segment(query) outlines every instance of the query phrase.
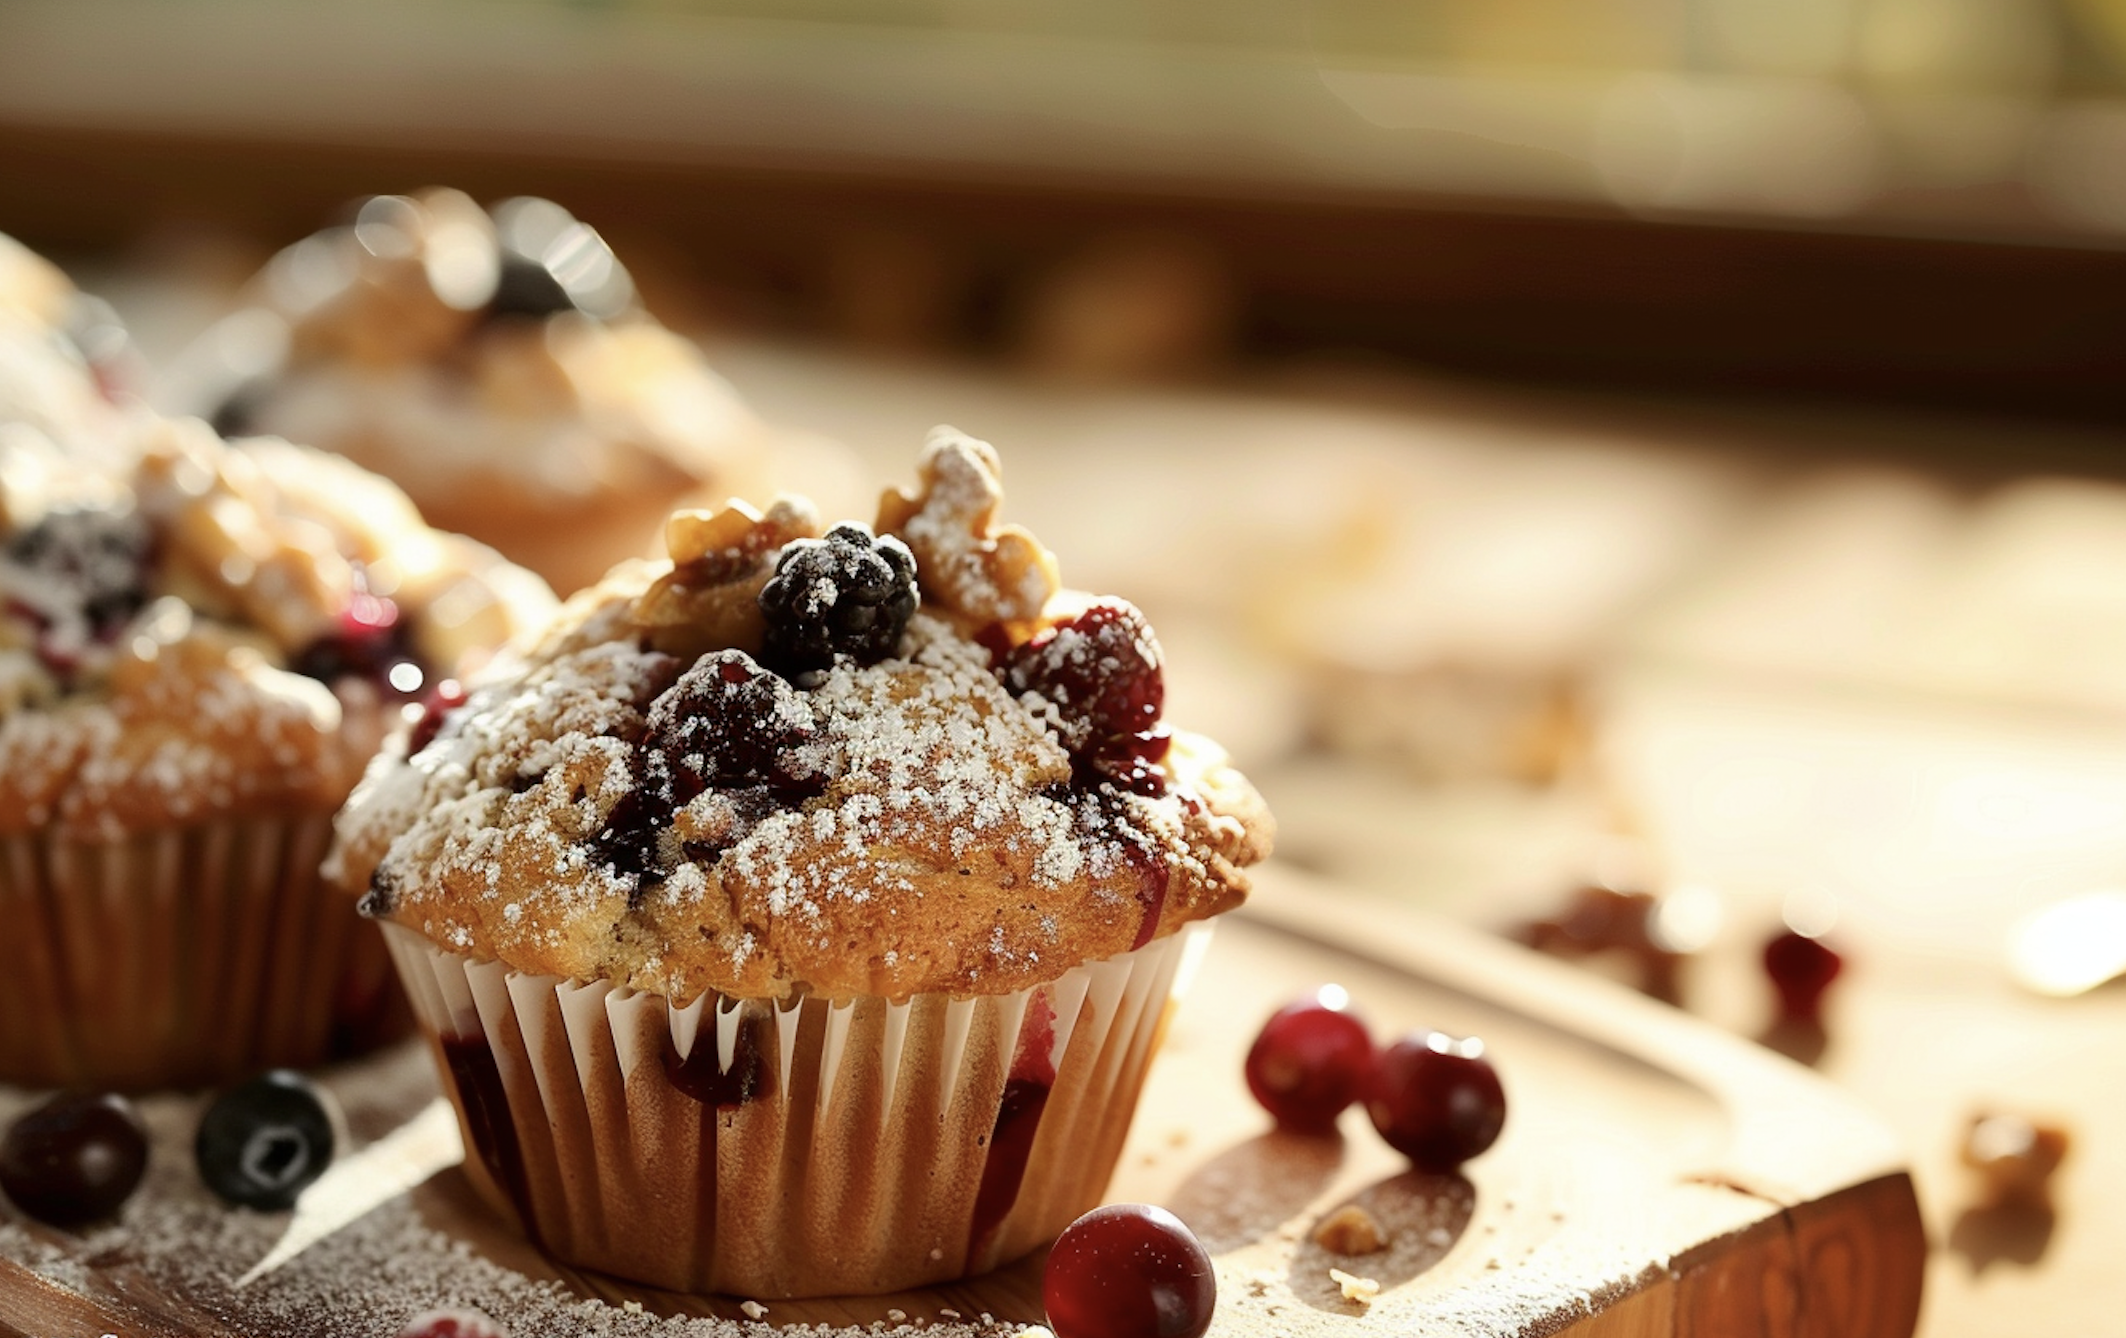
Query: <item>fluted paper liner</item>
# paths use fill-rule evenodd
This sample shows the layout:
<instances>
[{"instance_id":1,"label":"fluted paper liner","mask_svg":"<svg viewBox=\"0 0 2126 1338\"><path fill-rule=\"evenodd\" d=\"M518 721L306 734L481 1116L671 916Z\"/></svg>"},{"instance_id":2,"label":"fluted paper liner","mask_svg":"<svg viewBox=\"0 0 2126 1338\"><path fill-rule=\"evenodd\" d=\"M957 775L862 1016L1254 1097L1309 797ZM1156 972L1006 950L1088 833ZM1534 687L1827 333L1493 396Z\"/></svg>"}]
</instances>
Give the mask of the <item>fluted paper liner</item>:
<instances>
[{"instance_id":1,"label":"fluted paper liner","mask_svg":"<svg viewBox=\"0 0 2126 1338\"><path fill-rule=\"evenodd\" d=\"M557 1259L674 1290L771 1298L888 1292L980 1273L1032 1251L1099 1202L1120 1151L1175 986L1206 942L1206 925L1068 972L1049 985L1001 996L775 1002L705 995L685 1005L623 987L526 974L445 951L408 928L385 924L387 942L460 1115L471 1179ZM759 1073L758 1090L741 1102L725 1077L725 1101L687 1094L712 1057L716 1074Z\"/></svg>"},{"instance_id":2,"label":"fluted paper liner","mask_svg":"<svg viewBox=\"0 0 2126 1338\"><path fill-rule=\"evenodd\" d=\"M375 929L358 917L350 900L323 887L317 871L332 833L329 813L222 820L96 842L33 832L0 838L0 940L8 944L9 965L0 974L0 1082L136 1090L224 1083L267 1067L314 1065L388 1030L394 1008L387 955Z\"/></svg>"}]
</instances>

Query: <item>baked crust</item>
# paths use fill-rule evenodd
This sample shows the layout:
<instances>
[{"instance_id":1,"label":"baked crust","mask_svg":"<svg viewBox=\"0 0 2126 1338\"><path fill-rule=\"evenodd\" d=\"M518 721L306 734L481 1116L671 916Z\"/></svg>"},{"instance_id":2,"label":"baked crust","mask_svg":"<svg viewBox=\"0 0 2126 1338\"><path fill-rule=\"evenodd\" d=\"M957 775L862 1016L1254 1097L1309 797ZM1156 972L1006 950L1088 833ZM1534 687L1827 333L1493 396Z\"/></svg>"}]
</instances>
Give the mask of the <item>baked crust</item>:
<instances>
[{"instance_id":1,"label":"baked crust","mask_svg":"<svg viewBox=\"0 0 2126 1338\"><path fill-rule=\"evenodd\" d=\"M714 661L760 675L758 617L747 610L784 544L816 527L802 505L677 517L671 564L626 564L584 593L410 760L396 747L379 757L343 814L328 876L370 892L364 905L452 950L531 973L614 982L685 1001L707 990L753 998L1000 994L1025 988L1237 905L1248 890L1242 869L1268 855L1273 824L1257 793L1208 740L1175 734L1156 784L1130 787L1088 775L1066 747L1051 705L1009 689L993 663L1000 645L1022 643L1085 609L1090 597L1056 588L1053 561L1024 532L997 527L998 466L987 444L941 433L923 457L923 488L886 508L897 529L923 537L917 567L925 598L892 656L866 667L844 657L803 691L775 678L771 726L796 739L782 765L809 785L804 793L711 787L668 814L635 870L600 847L639 792L651 710L687 669Z\"/></svg>"},{"instance_id":2,"label":"baked crust","mask_svg":"<svg viewBox=\"0 0 2126 1338\"><path fill-rule=\"evenodd\" d=\"M497 265L496 227L486 211L459 191L431 188L409 197L383 197L390 224L329 229L293 246L268 268L259 285L261 302L289 325L288 358L273 375L244 389L239 403L248 425L342 453L404 486L423 511L478 534L485 509L506 519L556 514L613 498L653 495L666 498L708 485L742 490L760 466L762 426L695 347L636 306L601 320L571 310L533 320L483 321L480 310Z\"/></svg>"},{"instance_id":3,"label":"baked crust","mask_svg":"<svg viewBox=\"0 0 2126 1338\"><path fill-rule=\"evenodd\" d=\"M0 570L0 835L43 828L94 841L210 818L288 811L328 812L342 800L403 709L366 683L344 678L332 686L288 669L302 649L329 634L359 593L382 590L408 621L411 650L437 674L459 673L553 606L544 585L478 544L429 529L398 489L336 457L267 439L232 448L199 422L143 420L124 467L101 468L40 443L0 443L0 473L0 535L10 546ZM153 559L142 572L137 611L111 627L67 629L77 614L49 574L13 559L13 543L49 516L85 513L136 524ZM67 654L55 657L51 638L63 636Z\"/></svg>"}]
</instances>

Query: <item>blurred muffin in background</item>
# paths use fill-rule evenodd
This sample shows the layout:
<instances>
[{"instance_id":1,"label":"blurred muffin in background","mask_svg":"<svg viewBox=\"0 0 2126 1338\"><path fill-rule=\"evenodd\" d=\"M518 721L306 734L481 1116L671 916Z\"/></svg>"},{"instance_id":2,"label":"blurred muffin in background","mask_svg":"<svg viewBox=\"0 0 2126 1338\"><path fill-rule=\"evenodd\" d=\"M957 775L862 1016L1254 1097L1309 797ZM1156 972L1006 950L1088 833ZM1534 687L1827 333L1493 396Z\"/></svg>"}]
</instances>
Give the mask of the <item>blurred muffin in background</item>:
<instances>
[{"instance_id":1,"label":"blurred muffin in background","mask_svg":"<svg viewBox=\"0 0 2126 1338\"><path fill-rule=\"evenodd\" d=\"M9 236L0 233L0 431L19 438L32 433L45 445L68 451L103 452L126 435L136 361L123 325L107 303L80 292L58 267Z\"/></svg>"},{"instance_id":2,"label":"blurred muffin in background","mask_svg":"<svg viewBox=\"0 0 2126 1338\"><path fill-rule=\"evenodd\" d=\"M340 458L268 439L231 447L197 420L161 421L139 410L106 459L56 446L47 435L0 413L0 921L6 969L0 971L0 1082L137 1089L225 1082L267 1066L314 1064L383 1038L401 1016L379 939L317 877L332 817L385 736L423 701L455 698L457 679L553 602L542 583L481 544L429 529L397 488Z\"/></svg>"},{"instance_id":3,"label":"blurred muffin in background","mask_svg":"<svg viewBox=\"0 0 2126 1338\"><path fill-rule=\"evenodd\" d=\"M460 191L432 188L414 196L375 196L360 205L352 224L325 230L281 251L255 281L255 304L217 338L242 352L248 375L221 397L215 421L227 434L263 432L337 451L399 483L433 524L482 539L566 592L591 583L615 560L650 552L671 509L687 500L715 502L758 485L766 437L758 421L689 341L668 330L641 306L631 277L598 233L550 201L521 196L484 209Z\"/></svg>"}]
</instances>

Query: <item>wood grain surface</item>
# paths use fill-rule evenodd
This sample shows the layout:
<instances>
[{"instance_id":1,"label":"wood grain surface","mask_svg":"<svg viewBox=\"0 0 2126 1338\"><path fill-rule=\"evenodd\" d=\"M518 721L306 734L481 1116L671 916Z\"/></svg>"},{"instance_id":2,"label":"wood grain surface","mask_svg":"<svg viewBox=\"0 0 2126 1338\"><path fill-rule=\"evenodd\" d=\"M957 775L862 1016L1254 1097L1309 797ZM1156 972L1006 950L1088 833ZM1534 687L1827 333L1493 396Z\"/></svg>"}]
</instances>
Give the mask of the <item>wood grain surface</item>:
<instances>
[{"instance_id":1,"label":"wood grain surface","mask_svg":"<svg viewBox=\"0 0 2126 1338\"><path fill-rule=\"evenodd\" d=\"M1203 974L1177 1014L1111 1195L1171 1205L1214 1253L1221 1283L1214 1335L1456 1335L1460 1338L1851 1334L1901 1338L1915 1326L1926 1249L1912 1190L1891 1137L1838 1090L1776 1056L1618 988L1437 920L1276 869L1250 908L1222 925ZM1261 1017L1290 995L1328 979L1344 984L1381 1035L1430 1024L1487 1038L1511 1100L1506 1135L1461 1175L1415 1174L1351 1111L1338 1138L1309 1139L1274 1133L1243 1092L1240 1059ZM81 1241L0 1223L0 1312L0 1333L65 1338L76 1335L278 1334L272 1277L243 1290L224 1282L174 1289L152 1243L116 1232ZM411 1193L419 1222L469 1245L471 1256L532 1281L555 1280L578 1295L661 1314L747 1319L743 1299L670 1295L556 1267L496 1222L455 1169L446 1167ZM1039 1258L961 1284L897 1296L773 1303L761 1325L926 1322L932 1332L1004 1332L1039 1321ZM400 1054L333 1078L360 1135L402 1130L434 1097L419 1054ZM388 1337L420 1297L379 1274L358 1302L318 1303L313 1332ZM1311 1236L1323 1216L1355 1201L1390 1231L1388 1249L1359 1259L1329 1255ZM165 1127L181 1129L185 1111L155 1110L161 1172L143 1198L183 1192ZM303 1268L359 1267L346 1234L327 1235L298 1257ZM1345 1300L1330 1267L1380 1283L1370 1305Z\"/></svg>"}]
</instances>

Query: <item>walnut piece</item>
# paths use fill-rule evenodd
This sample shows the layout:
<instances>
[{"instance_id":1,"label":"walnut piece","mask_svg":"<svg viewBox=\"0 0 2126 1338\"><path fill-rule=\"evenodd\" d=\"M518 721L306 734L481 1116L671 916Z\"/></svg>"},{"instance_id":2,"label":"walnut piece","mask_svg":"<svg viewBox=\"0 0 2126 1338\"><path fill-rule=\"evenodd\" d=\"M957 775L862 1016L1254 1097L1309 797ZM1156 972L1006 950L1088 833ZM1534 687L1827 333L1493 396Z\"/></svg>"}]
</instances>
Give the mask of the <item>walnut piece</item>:
<instances>
[{"instance_id":1,"label":"walnut piece","mask_svg":"<svg viewBox=\"0 0 2126 1338\"><path fill-rule=\"evenodd\" d=\"M645 630L654 649L690 660L720 649L735 648L757 655L765 628L756 597L773 574L775 554L794 539L818 537L818 516L804 499L780 497L763 514L737 500L718 511L690 510L677 512L666 524L666 544L674 565L636 599L628 619Z\"/></svg>"},{"instance_id":2,"label":"walnut piece","mask_svg":"<svg viewBox=\"0 0 2126 1338\"><path fill-rule=\"evenodd\" d=\"M993 447L946 426L933 429L919 460L919 491L913 496L894 489L882 497L876 532L900 536L916 557L925 600L979 623L1026 623L1036 618L1061 585L1054 558L1026 529L995 522L1003 497L1000 462Z\"/></svg>"},{"instance_id":3,"label":"walnut piece","mask_svg":"<svg viewBox=\"0 0 2126 1338\"><path fill-rule=\"evenodd\" d=\"M1313 1236L1315 1242L1330 1253L1345 1256L1361 1256L1376 1253L1386 1248L1389 1242L1385 1233L1375 1218L1362 1207L1352 1204L1343 1207L1321 1222Z\"/></svg>"}]
</instances>

